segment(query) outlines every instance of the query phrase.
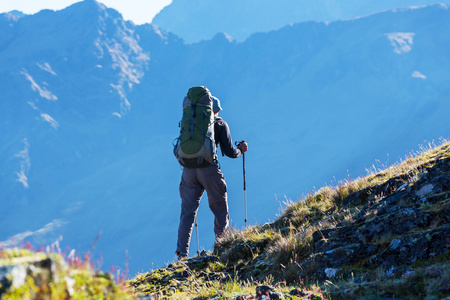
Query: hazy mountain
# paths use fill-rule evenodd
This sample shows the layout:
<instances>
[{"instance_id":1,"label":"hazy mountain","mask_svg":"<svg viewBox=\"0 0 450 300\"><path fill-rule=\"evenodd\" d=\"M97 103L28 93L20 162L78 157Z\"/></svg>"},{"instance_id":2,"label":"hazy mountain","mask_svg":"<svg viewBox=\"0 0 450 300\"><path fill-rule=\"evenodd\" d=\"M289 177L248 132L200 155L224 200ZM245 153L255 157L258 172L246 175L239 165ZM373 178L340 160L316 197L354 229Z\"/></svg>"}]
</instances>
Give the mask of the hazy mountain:
<instances>
[{"instance_id":1,"label":"hazy mountain","mask_svg":"<svg viewBox=\"0 0 450 300\"><path fill-rule=\"evenodd\" d=\"M197 0L175 0L154 17L152 23L178 35L190 43L212 38L217 32L225 32L238 41L243 41L255 32L266 32L278 29L291 23L296 23L308 21L333 21L354 18L396 8L401 8L420 5L427 5L441 3L450 5L450 0L383 0L379 1L361 0L317 0L313 1L305 0L281 0L277 1L265 0L239 0L219 1Z\"/></svg>"},{"instance_id":2,"label":"hazy mountain","mask_svg":"<svg viewBox=\"0 0 450 300\"><path fill-rule=\"evenodd\" d=\"M124 22L119 14L94 1L84 1L59 12L45 11L20 19L11 27L1 29L0 73L2 92L0 105L1 115L1 179L2 227L0 236L4 240L18 233L34 236L37 243L53 241L62 234L65 244L81 251L87 251L96 235L103 231L101 243L109 249L114 244L124 245L115 247L111 256L121 259L116 264L125 263L125 250L141 233L131 229L137 225L127 219L136 220L136 209L141 201L150 201L149 197L134 197L134 187L129 187L127 182L138 185L151 194L150 179L141 171L134 175L137 169L133 167L141 158L145 159L151 151L144 151L135 144L148 146L151 141L149 136L155 132L151 125L151 112L145 130L131 117L130 102L126 95L139 81L148 67L150 59L150 52L145 52L139 45L134 25ZM161 47L166 42L152 26L148 26L145 39L155 48ZM105 263L112 264L111 259L105 256ZM146 169L153 164L145 164ZM145 213L151 215L151 209Z\"/></svg>"},{"instance_id":3,"label":"hazy mountain","mask_svg":"<svg viewBox=\"0 0 450 300\"><path fill-rule=\"evenodd\" d=\"M131 273L149 269L173 259L180 204L178 189L181 171L172 153L172 141L177 135L182 99L191 85L205 85L222 100L222 115L229 124L234 139L247 139L250 149L246 156L247 176L248 220L253 223L275 218L273 214L286 198L295 199L315 186L364 174L364 168L378 159L390 164L424 141L448 136L448 121L450 82L449 68L450 22L448 7L441 5L385 12L358 19L328 23L312 22L293 24L273 32L255 34L241 44L231 41L222 33L210 40L190 45L178 37L150 24L139 26L124 21L119 13L92 0L88 0L56 12L46 10L34 15L12 18L7 14L0 15L0 80L1 84L0 119L0 205L2 213L0 224L0 239L10 245L12 237L48 244L63 236L62 246L87 251L98 234L102 232L95 251L104 253L104 268L125 263L125 250L129 253ZM241 227L244 222L242 180L242 161L220 158L221 166L227 178L231 216L234 226ZM212 218L205 198L201 205L199 219L200 245L209 249L213 243Z\"/></svg>"}]
</instances>

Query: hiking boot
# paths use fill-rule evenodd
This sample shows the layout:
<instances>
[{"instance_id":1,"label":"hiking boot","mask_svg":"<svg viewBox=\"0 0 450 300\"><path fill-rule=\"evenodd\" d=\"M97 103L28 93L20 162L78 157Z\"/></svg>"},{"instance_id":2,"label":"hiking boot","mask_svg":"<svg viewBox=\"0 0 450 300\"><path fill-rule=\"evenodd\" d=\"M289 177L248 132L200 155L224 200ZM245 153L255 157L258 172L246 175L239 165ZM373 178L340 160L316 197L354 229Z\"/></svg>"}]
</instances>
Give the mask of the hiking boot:
<instances>
[{"instance_id":1,"label":"hiking boot","mask_svg":"<svg viewBox=\"0 0 450 300\"><path fill-rule=\"evenodd\" d=\"M182 261L187 259L189 257L184 253L176 252L176 254L178 257L178 261Z\"/></svg>"}]
</instances>

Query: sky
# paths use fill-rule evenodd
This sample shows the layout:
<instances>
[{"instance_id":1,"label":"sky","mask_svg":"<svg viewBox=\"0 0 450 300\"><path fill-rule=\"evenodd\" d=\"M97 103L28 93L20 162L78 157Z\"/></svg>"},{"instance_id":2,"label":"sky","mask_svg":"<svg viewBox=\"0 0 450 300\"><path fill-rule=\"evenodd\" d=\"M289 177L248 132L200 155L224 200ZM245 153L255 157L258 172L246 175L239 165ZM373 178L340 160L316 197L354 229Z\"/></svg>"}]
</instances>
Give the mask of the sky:
<instances>
[{"instance_id":1,"label":"sky","mask_svg":"<svg viewBox=\"0 0 450 300\"><path fill-rule=\"evenodd\" d=\"M153 18L161 9L170 4L173 0L96 0L102 3L108 7L113 8L120 12L125 20L130 20L138 25L151 22ZM60 10L82 0L4 0L0 0L0 13L9 12L13 10L17 10L27 14L34 14L43 9Z\"/></svg>"}]
</instances>

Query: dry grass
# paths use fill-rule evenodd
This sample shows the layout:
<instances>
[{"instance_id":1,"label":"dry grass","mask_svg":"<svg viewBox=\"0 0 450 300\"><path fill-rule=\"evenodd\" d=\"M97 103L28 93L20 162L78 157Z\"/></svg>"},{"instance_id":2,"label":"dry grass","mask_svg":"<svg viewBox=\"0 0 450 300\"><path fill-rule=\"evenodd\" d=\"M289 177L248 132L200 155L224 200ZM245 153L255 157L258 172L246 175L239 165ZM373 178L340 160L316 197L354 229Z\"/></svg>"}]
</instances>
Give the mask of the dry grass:
<instances>
[{"instance_id":1,"label":"dry grass","mask_svg":"<svg viewBox=\"0 0 450 300\"><path fill-rule=\"evenodd\" d=\"M310 193L303 199L297 202L292 202L286 203L286 211L275 221L285 225L291 223L298 227L306 226L342 211L342 200L354 192L372 188L387 182L391 179L395 179L408 185L418 180L423 174L423 168L432 166L439 160L450 157L450 143L443 139L440 146L435 147L434 143L421 148L421 150L415 153L411 153L405 160L391 166L386 169L382 170L374 166L367 170L368 174L366 177L360 178L353 181L342 181L334 188L327 186L314 193ZM382 198L383 194L370 195L368 199L376 199Z\"/></svg>"},{"instance_id":2,"label":"dry grass","mask_svg":"<svg viewBox=\"0 0 450 300\"><path fill-rule=\"evenodd\" d=\"M391 295L401 295L401 290L408 289L413 293L428 294L427 290L437 286L439 280L427 278L423 276L425 266L417 266L413 278L418 284L413 287L406 278L399 278L394 281L386 277L382 270L358 270L363 265L348 267L355 270L355 276L362 276L365 283L355 283L352 278L344 277L328 280L320 284L316 282L305 283L304 280L317 271L317 265L313 247L313 233L329 228L334 228L343 223L352 223L355 215L360 213L364 205L377 202L390 193L394 193L397 188L405 188L420 179L426 172L426 168L430 168L440 160L450 156L450 143L442 139L440 146L429 144L414 153L410 153L404 160L380 170L380 167L373 166L367 170L367 176L351 181L341 181L334 187L326 186L316 192L312 192L298 202L289 201L284 212L275 222L261 226L252 226L242 230L231 230L216 242L214 252L221 260L224 270L233 266L236 273L230 282L215 282L207 286L196 286L195 290L173 295L174 300L185 297L199 299L215 298L220 299L235 299L237 294L251 294L260 283L271 285L286 285L295 284L305 291L313 291L323 299L327 298L323 293L329 293L333 299L356 299L375 291L372 287ZM343 205L349 198L347 197L357 192L362 196L362 202L355 205ZM426 204L421 209L438 213L444 209L443 204L430 205ZM383 245L388 244L395 237L388 232L377 242ZM377 218L377 212L374 208L366 218ZM311 262L305 265L300 263L306 260ZM299 277L300 271L307 276ZM448 269L448 261L443 266ZM324 235L322 241L328 242ZM302 269L301 265L308 269Z\"/></svg>"}]
</instances>

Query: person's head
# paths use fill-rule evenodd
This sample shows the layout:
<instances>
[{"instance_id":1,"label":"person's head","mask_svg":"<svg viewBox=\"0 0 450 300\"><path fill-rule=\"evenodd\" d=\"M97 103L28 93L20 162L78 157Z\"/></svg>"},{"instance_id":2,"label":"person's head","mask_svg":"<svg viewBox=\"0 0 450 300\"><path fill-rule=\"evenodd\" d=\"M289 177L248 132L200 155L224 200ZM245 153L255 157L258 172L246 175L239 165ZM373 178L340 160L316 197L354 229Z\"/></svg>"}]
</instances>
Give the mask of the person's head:
<instances>
[{"instance_id":1,"label":"person's head","mask_svg":"<svg viewBox=\"0 0 450 300\"><path fill-rule=\"evenodd\" d=\"M217 97L213 96L212 95L213 105L213 110L215 114L218 114L219 111L222 110L220 103L220 101Z\"/></svg>"}]
</instances>

